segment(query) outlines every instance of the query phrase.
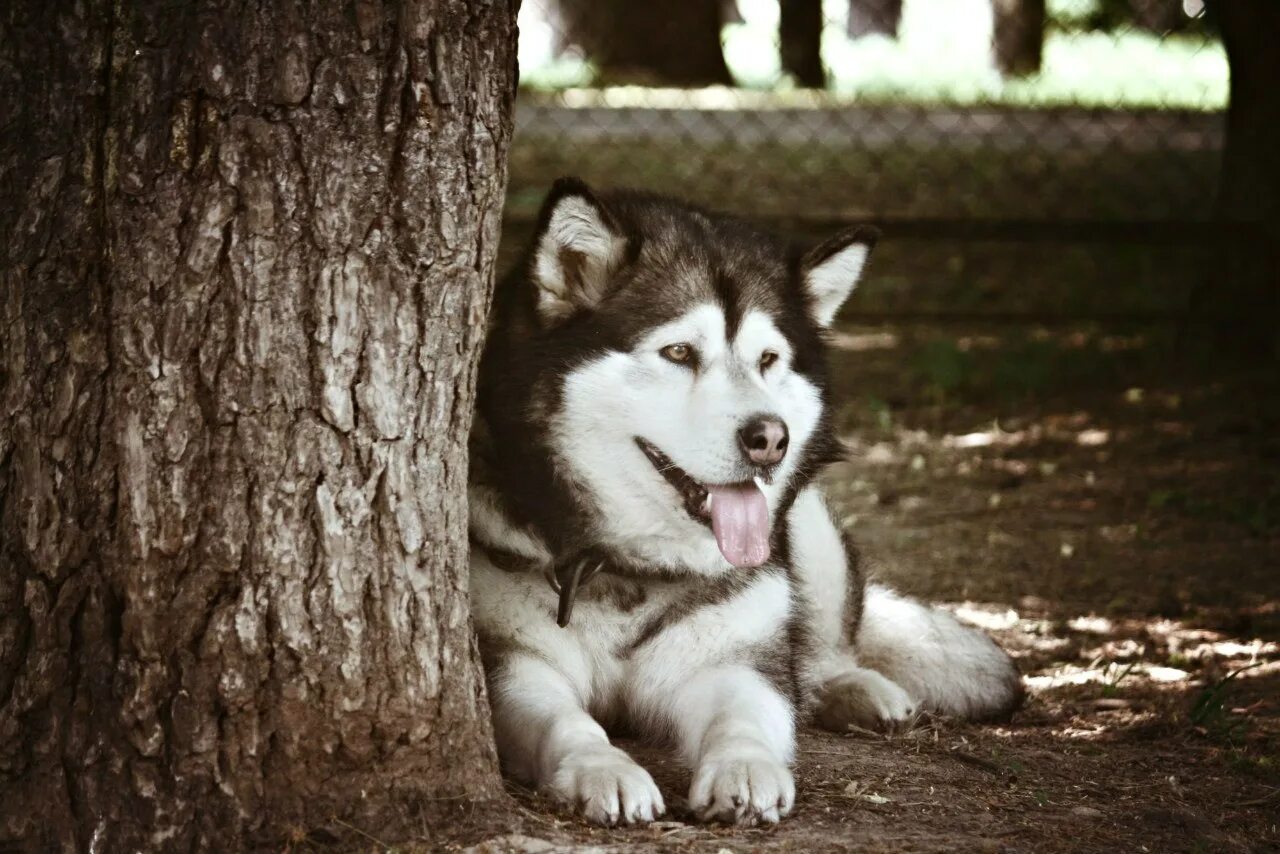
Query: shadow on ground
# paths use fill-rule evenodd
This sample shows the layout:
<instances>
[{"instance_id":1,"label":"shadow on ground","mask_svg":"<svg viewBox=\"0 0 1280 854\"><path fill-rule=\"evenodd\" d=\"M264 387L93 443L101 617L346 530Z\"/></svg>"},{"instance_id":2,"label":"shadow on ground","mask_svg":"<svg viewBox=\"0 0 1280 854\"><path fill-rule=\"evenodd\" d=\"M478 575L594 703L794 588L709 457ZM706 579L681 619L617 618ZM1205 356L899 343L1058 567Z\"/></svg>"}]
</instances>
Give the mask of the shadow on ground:
<instances>
[{"instance_id":1,"label":"shadow on ground","mask_svg":"<svg viewBox=\"0 0 1280 854\"><path fill-rule=\"evenodd\" d=\"M804 733L799 745L797 811L777 828L746 830L698 826L681 811L688 774L659 750L631 745L664 789L672 815L649 828L605 830L590 827L529 792L513 789L515 812L472 806L451 834L430 844L483 851L630 850L723 851L1267 851L1280 849L1280 385L1273 368L1222 368L1174 351L1169 334L1075 328L1070 331L846 326L835 335L840 426L849 454L827 477L839 521L862 545L879 576L904 590L942 603L997 637L1019 659L1029 690L1028 704L1008 723L976 726L931 719L900 735Z\"/></svg>"}]
</instances>

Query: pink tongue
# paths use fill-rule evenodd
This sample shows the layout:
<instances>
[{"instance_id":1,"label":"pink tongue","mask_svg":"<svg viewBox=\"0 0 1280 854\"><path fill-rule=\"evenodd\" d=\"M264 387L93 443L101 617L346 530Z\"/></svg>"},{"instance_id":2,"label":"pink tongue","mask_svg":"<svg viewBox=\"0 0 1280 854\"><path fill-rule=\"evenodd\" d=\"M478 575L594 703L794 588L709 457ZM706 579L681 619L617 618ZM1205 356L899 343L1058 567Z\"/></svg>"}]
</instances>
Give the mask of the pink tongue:
<instances>
[{"instance_id":1,"label":"pink tongue","mask_svg":"<svg viewBox=\"0 0 1280 854\"><path fill-rule=\"evenodd\" d=\"M767 503L764 494L753 482L739 485L706 487L711 495L712 526L720 551L729 562L738 567L754 567L763 564L770 555L769 538L770 528Z\"/></svg>"}]
</instances>

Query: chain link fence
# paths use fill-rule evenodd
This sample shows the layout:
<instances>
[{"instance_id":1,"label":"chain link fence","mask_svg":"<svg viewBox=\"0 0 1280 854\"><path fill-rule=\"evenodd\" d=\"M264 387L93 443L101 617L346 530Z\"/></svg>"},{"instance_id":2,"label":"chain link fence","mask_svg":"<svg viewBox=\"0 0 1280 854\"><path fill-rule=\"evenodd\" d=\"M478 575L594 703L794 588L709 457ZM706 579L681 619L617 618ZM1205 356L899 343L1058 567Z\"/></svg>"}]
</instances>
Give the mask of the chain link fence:
<instances>
[{"instance_id":1,"label":"chain link fence","mask_svg":"<svg viewBox=\"0 0 1280 854\"><path fill-rule=\"evenodd\" d=\"M526 222L553 178L573 173L600 185L641 187L814 233L843 222L881 222L890 240L927 241L932 253L904 244L902 257L882 269L881 288L895 276L900 285L872 301L878 306L960 312L982 309L973 283L1036 280L1040 303L1069 313L1162 314L1184 310L1196 274L1206 262L1200 225L1211 219L1229 83L1226 55L1198 0L525 0L521 13L521 89L511 164L510 219ZM1003 269L974 277L973 261Z\"/></svg>"}]
</instances>

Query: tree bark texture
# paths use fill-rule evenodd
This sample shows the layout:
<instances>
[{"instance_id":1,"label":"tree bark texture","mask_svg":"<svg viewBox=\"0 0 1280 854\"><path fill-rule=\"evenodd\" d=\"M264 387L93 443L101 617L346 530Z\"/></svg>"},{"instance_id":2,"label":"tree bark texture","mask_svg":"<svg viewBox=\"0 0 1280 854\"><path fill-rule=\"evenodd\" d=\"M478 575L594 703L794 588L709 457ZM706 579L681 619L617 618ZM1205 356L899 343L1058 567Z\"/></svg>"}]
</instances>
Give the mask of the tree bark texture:
<instances>
[{"instance_id":1,"label":"tree bark texture","mask_svg":"<svg viewBox=\"0 0 1280 854\"><path fill-rule=\"evenodd\" d=\"M1024 76L1038 73L1041 67L1046 19L1046 0L992 0L993 18L993 47L996 66L1003 76Z\"/></svg>"},{"instance_id":2,"label":"tree bark texture","mask_svg":"<svg viewBox=\"0 0 1280 854\"><path fill-rule=\"evenodd\" d=\"M823 88L826 83L826 76L821 56L821 43L824 20L821 0L781 0L779 29L780 55L783 70L791 75L800 86L812 88Z\"/></svg>"},{"instance_id":3,"label":"tree bark texture","mask_svg":"<svg viewBox=\"0 0 1280 854\"><path fill-rule=\"evenodd\" d=\"M1247 229L1253 241L1232 242L1223 253L1213 284L1212 304L1220 318L1219 344L1247 357L1280 356L1280 88L1280 54L1275 47L1280 38L1280 5L1272 0L1219 0L1208 7L1219 27L1230 65L1230 93L1222 171L1217 208L1219 218Z\"/></svg>"},{"instance_id":4,"label":"tree bark texture","mask_svg":"<svg viewBox=\"0 0 1280 854\"><path fill-rule=\"evenodd\" d=\"M515 79L515 0L321 0L244 4L228 0L17 0L0 12L0 493L0 843L40 850L233 850L344 822L388 833L446 795L489 796L499 784L467 602L466 442L499 226Z\"/></svg>"},{"instance_id":5,"label":"tree bark texture","mask_svg":"<svg viewBox=\"0 0 1280 854\"><path fill-rule=\"evenodd\" d=\"M601 80L608 83L635 82L657 85L687 86L728 85L733 81L724 60L720 34L723 12L720 0L560 0L566 41L579 47L587 58L596 64Z\"/></svg>"}]
</instances>

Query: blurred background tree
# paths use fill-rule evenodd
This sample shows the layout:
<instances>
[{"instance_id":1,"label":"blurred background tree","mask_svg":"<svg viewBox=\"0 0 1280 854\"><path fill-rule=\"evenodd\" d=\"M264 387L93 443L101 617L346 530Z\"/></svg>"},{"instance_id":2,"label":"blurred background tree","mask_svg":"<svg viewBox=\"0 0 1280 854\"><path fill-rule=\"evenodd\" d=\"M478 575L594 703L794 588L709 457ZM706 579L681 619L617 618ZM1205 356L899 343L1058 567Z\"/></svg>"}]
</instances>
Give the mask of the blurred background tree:
<instances>
[{"instance_id":1,"label":"blurred background tree","mask_svg":"<svg viewBox=\"0 0 1280 854\"><path fill-rule=\"evenodd\" d=\"M1218 0L1210 4L1231 62L1231 85L1220 188L1217 203L1218 216L1228 224L1257 231L1259 241L1243 259L1236 250L1224 253L1211 285L1213 302L1230 310L1218 312L1218 346L1253 358L1280 357L1280 49L1280 3L1263 0Z\"/></svg>"},{"instance_id":2,"label":"blurred background tree","mask_svg":"<svg viewBox=\"0 0 1280 854\"><path fill-rule=\"evenodd\" d=\"M653 85L700 86L732 83L721 52L720 35L725 9L717 0L656 0L640 3L629 0L557 0L563 45L576 47L595 65L602 80Z\"/></svg>"}]
</instances>

